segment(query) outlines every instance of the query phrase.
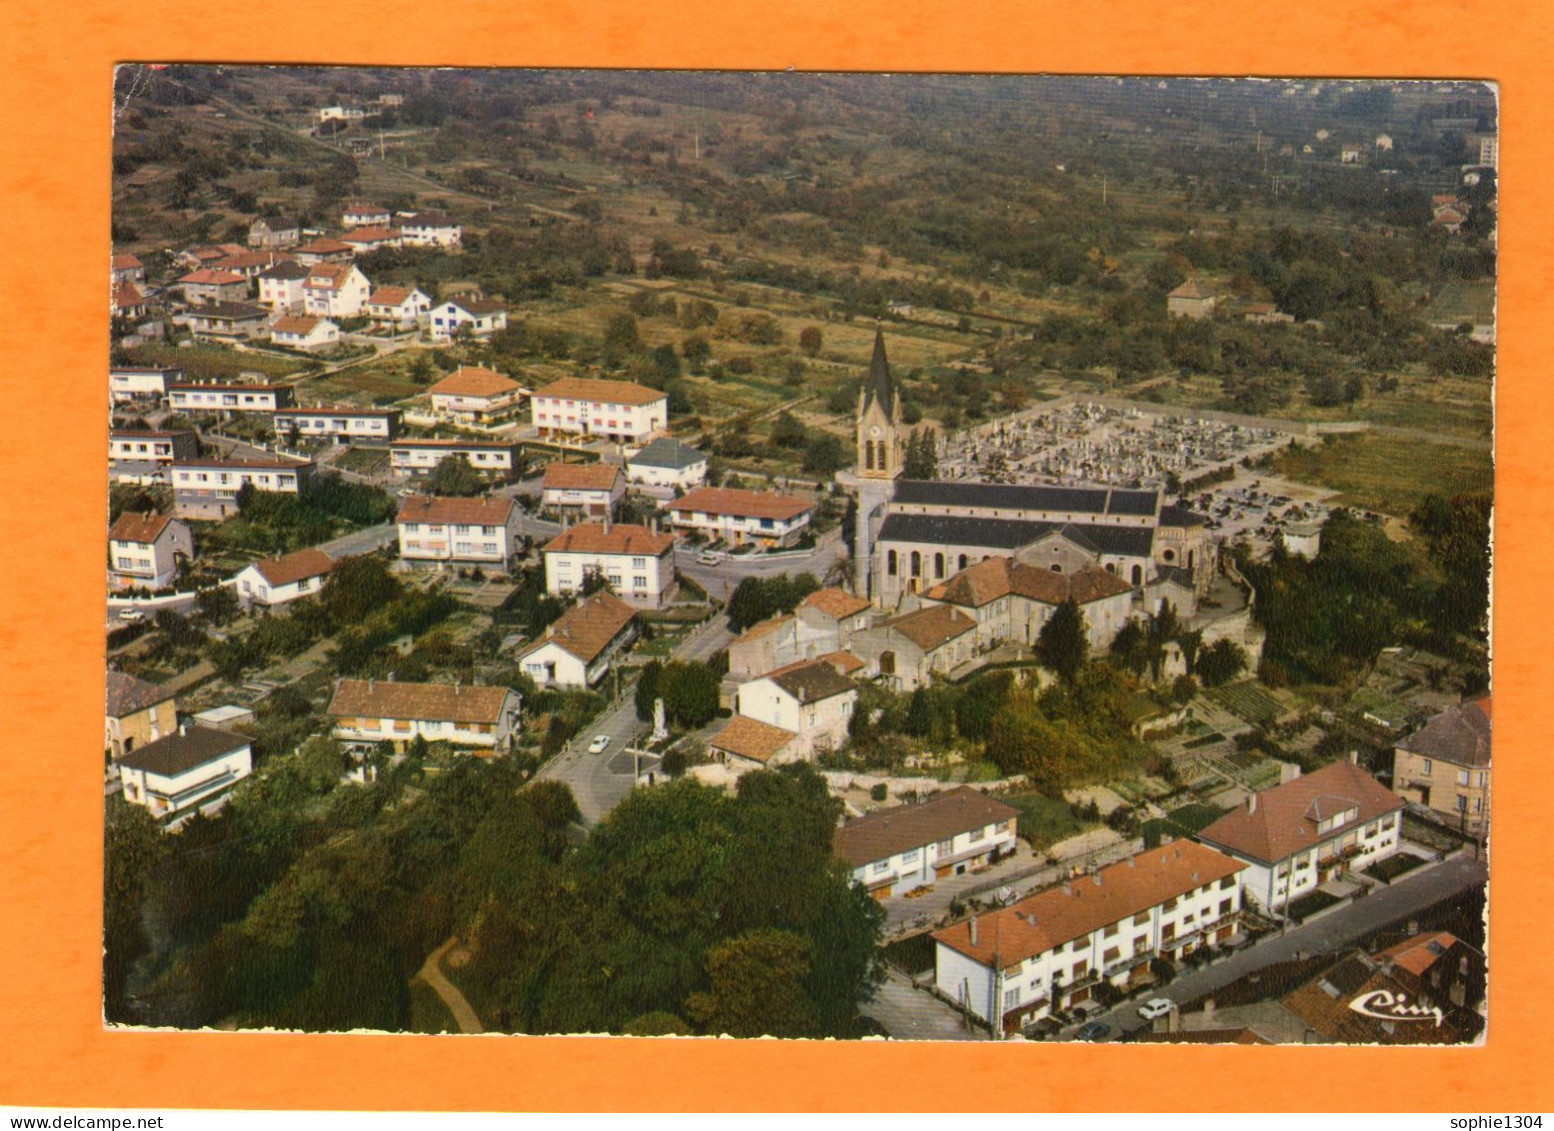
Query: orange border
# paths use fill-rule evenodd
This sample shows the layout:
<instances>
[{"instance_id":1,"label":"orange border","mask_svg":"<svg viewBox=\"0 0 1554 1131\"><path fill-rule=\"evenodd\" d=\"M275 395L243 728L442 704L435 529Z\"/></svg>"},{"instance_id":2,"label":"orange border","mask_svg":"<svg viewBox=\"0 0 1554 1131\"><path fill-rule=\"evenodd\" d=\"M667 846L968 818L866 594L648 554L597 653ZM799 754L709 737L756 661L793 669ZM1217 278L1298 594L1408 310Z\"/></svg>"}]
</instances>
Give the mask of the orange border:
<instances>
[{"instance_id":1,"label":"orange border","mask_svg":"<svg viewBox=\"0 0 1554 1131\"><path fill-rule=\"evenodd\" d=\"M1102 7L1010 0L967 5L939 0L769 0L755 7L696 0L667 5L615 0L533 6L482 0L436 8L341 0L327 9L291 0L215 9L165 0L8 5L0 119L0 293L6 325L0 523L11 551L0 556L1 856L0 903L0 1103L78 1106L502 1110L635 1109L1041 1109L1538 1111L1554 1108L1548 1058L1550 857L1539 769L1548 764L1539 701L1550 567L1536 551L1550 525L1541 392L1554 335L1533 313L1554 252L1547 206L1554 93L1548 8L1542 0L1498 0L1466 6L1446 0L1321 0L1292 6L1236 0L1110 0ZM103 1033L98 1024L100 887L97 715L101 703L102 417L110 65L121 59L359 61L387 64L621 66L1485 77L1502 83L1505 246L1502 269L1496 672L1498 738L1491 1035L1483 1050L1300 1050L736 1043Z\"/></svg>"}]
</instances>

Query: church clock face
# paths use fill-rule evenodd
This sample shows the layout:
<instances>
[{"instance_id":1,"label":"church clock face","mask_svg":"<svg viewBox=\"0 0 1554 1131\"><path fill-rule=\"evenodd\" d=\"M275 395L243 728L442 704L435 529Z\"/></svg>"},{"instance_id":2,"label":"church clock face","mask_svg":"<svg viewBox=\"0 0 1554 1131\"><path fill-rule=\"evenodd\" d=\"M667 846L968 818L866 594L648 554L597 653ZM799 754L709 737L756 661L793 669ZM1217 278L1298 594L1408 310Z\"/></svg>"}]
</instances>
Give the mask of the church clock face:
<instances>
[{"instance_id":1,"label":"church clock face","mask_svg":"<svg viewBox=\"0 0 1554 1131\"><path fill-rule=\"evenodd\" d=\"M877 426L871 427L870 433L871 437L879 437L881 429Z\"/></svg>"}]
</instances>

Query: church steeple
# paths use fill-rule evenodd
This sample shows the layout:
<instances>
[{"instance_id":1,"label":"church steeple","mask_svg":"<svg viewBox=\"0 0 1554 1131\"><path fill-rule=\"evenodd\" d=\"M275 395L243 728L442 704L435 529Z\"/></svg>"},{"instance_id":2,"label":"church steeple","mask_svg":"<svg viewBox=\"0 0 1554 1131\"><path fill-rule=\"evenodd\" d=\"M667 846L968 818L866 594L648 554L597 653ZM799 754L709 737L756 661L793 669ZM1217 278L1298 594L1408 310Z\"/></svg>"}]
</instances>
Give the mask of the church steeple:
<instances>
[{"instance_id":1,"label":"church steeple","mask_svg":"<svg viewBox=\"0 0 1554 1131\"><path fill-rule=\"evenodd\" d=\"M902 454L899 436L900 418L900 397L888 363L882 330L877 330L869 371L861 391L856 424L857 446L857 472L861 477L873 479L896 479L902 474Z\"/></svg>"}]
</instances>

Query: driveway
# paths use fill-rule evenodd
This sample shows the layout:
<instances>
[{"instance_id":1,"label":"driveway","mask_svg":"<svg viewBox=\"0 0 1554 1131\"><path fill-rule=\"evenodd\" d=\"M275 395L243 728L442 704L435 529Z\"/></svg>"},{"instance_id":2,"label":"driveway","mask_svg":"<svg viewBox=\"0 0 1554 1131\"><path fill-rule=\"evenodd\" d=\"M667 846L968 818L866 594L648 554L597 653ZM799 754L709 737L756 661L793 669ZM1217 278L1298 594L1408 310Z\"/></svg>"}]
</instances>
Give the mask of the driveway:
<instances>
[{"instance_id":1,"label":"driveway","mask_svg":"<svg viewBox=\"0 0 1554 1131\"><path fill-rule=\"evenodd\" d=\"M875 991L874 1000L859 1005L859 1013L876 1021L892 1038L918 1040L948 1040L963 1041L988 1039L987 1031L969 1026L960 1013L947 1003L924 990L914 989L909 979L894 968L887 968L886 981Z\"/></svg>"}]
</instances>

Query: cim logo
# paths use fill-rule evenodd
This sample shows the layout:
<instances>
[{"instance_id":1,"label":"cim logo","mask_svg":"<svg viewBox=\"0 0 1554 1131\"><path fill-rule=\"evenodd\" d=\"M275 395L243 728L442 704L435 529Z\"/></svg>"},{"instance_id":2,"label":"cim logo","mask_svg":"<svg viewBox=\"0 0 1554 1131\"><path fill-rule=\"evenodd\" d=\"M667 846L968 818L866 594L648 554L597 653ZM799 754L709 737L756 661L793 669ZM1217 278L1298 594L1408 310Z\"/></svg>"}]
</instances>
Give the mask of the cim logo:
<instances>
[{"instance_id":1,"label":"cim logo","mask_svg":"<svg viewBox=\"0 0 1554 1131\"><path fill-rule=\"evenodd\" d=\"M1407 995L1386 990L1376 990L1360 996L1349 1003L1348 1009L1364 1016L1391 1021L1421 1021L1433 1019L1437 1028L1443 1023L1443 1014L1440 1008L1409 1004Z\"/></svg>"}]
</instances>

